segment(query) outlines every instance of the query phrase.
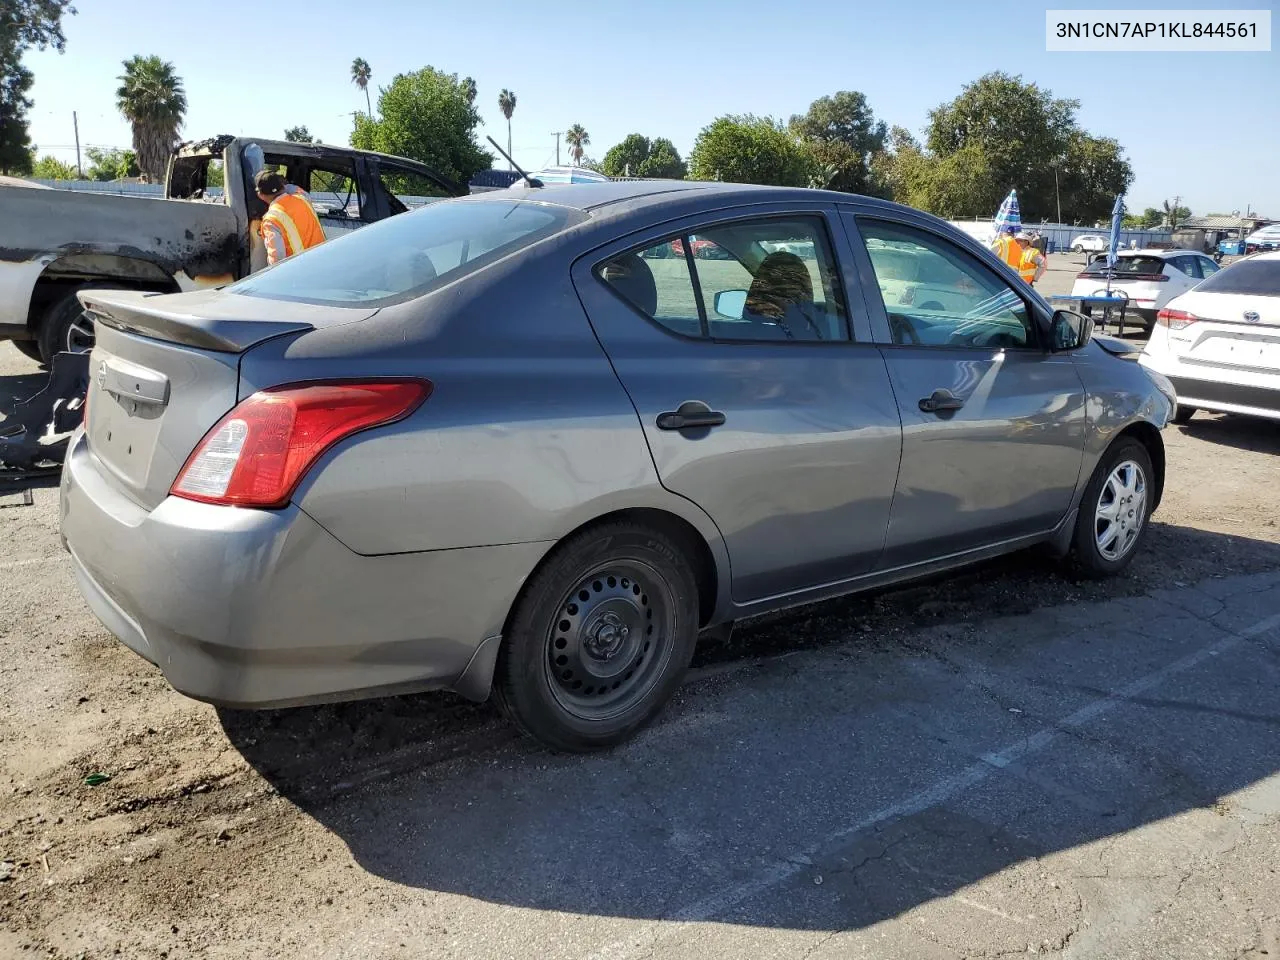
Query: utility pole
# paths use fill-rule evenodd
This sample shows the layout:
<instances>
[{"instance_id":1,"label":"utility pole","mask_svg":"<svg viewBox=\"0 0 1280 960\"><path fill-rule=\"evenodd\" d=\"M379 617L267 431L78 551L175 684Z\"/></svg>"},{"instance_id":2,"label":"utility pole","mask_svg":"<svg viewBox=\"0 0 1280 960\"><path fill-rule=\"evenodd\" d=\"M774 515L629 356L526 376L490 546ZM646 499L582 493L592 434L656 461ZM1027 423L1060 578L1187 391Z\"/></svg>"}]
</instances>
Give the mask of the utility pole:
<instances>
[{"instance_id":1,"label":"utility pole","mask_svg":"<svg viewBox=\"0 0 1280 960\"><path fill-rule=\"evenodd\" d=\"M559 166L561 161L560 146L560 139L562 134L559 130L553 133L556 139L556 165Z\"/></svg>"},{"instance_id":2,"label":"utility pole","mask_svg":"<svg viewBox=\"0 0 1280 960\"><path fill-rule=\"evenodd\" d=\"M77 173L82 180L84 176L81 160L80 142L78 132L78 119L77 112L73 110L73 125L75 137L77 160Z\"/></svg>"},{"instance_id":3,"label":"utility pole","mask_svg":"<svg viewBox=\"0 0 1280 960\"><path fill-rule=\"evenodd\" d=\"M1170 215L1170 225L1171 233L1177 229L1178 211L1180 200L1180 196L1175 195L1172 208Z\"/></svg>"}]
</instances>

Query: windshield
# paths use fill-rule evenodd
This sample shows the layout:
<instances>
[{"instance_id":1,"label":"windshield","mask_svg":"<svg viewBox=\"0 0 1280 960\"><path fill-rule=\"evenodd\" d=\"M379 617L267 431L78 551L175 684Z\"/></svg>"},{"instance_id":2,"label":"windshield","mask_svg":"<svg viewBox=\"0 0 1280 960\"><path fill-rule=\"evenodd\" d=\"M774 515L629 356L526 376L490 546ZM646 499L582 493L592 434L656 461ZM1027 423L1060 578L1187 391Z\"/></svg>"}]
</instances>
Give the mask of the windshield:
<instances>
[{"instance_id":1,"label":"windshield","mask_svg":"<svg viewBox=\"0 0 1280 960\"><path fill-rule=\"evenodd\" d=\"M1118 257L1115 266L1115 276L1120 277L1126 275L1159 274L1163 271L1164 263L1163 258L1143 256ZM1089 265L1085 273L1095 275L1105 275L1108 269L1106 260L1102 259Z\"/></svg>"},{"instance_id":2,"label":"windshield","mask_svg":"<svg viewBox=\"0 0 1280 960\"><path fill-rule=\"evenodd\" d=\"M582 221L586 215L575 209L527 200L482 200L478 201L439 201L412 213L398 215L331 240L230 286L229 290L242 295L325 304L381 306L414 298Z\"/></svg>"},{"instance_id":3,"label":"windshield","mask_svg":"<svg viewBox=\"0 0 1280 960\"><path fill-rule=\"evenodd\" d=\"M1234 294L1280 296L1280 260L1247 260L1238 262L1223 269L1206 279L1195 288L1197 293L1208 292L1222 294Z\"/></svg>"}]
</instances>

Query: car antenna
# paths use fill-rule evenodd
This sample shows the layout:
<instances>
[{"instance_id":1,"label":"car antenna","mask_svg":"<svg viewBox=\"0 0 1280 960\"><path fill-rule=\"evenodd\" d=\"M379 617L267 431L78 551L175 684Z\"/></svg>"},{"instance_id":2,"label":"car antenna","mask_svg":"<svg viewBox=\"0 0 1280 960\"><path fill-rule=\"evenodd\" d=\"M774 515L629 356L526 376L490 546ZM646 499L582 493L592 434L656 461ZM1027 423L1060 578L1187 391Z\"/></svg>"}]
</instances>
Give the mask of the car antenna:
<instances>
[{"instance_id":1,"label":"car antenna","mask_svg":"<svg viewBox=\"0 0 1280 960\"><path fill-rule=\"evenodd\" d=\"M543 187L542 181L532 177L519 166L507 152L503 150L499 144L494 140L492 136L487 136L488 140L511 165L514 170L527 182L530 187L534 188Z\"/></svg>"}]
</instances>

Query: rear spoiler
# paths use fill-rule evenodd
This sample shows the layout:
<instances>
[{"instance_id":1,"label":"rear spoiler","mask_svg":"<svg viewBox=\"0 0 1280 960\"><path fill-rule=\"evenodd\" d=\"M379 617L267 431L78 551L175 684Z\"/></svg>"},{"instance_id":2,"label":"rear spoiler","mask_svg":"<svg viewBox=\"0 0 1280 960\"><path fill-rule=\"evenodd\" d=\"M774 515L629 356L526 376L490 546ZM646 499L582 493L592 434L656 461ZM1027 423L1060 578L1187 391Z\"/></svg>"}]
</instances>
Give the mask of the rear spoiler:
<instances>
[{"instance_id":1,"label":"rear spoiler","mask_svg":"<svg viewBox=\"0 0 1280 960\"><path fill-rule=\"evenodd\" d=\"M307 321L258 319L236 316L197 316L183 309L186 304L182 297L149 292L111 290L82 290L77 296L93 322L146 337L217 352L240 353L259 343L285 334L305 332L314 329L314 325Z\"/></svg>"}]
</instances>

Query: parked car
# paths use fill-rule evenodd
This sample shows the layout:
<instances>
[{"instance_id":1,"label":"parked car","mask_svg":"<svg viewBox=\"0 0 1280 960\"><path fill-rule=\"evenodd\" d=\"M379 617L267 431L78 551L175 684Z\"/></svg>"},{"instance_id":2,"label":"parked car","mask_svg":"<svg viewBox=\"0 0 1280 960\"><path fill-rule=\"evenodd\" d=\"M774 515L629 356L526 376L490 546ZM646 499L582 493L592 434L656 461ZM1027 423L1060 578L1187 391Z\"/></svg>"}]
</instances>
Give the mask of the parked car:
<instances>
[{"instance_id":1,"label":"parked car","mask_svg":"<svg viewBox=\"0 0 1280 960\"><path fill-rule=\"evenodd\" d=\"M1170 301L1159 313L1157 325L1142 353L1141 363L1169 378L1177 392L1176 422L1185 423L1200 409L1280 419L1280 251L1255 255L1224 268L1190 291Z\"/></svg>"},{"instance_id":2,"label":"parked car","mask_svg":"<svg viewBox=\"0 0 1280 960\"><path fill-rule=\"evenodd\" d=\"M1221 269L1211 257L1193 251L1144 248L1118 252L1116 265L1109 284L1111 295L1127 297L1126 321L1136 317L1147 330L1154 325L1158 311L1175 297L1187 291ZM1104 257L1091 263L1077 276L1071 292L1072 297L1104 296L1107 292L1109 268Z\"/></svg>"},{"instance_id":3,"label":"parked car","mask_svg":"<svg viewBox=\"0 0 1280 960\"><path fill-rule=\"evenodd\" d=\"M1075 253L1095 253L1104 252L1109 249L1109 237L1098 234L1087 234L1075 237L1071 243L1071 250Z\"/></svg>"},{"instance_id":4,"label":"parked car","mask_svg":"<svg viewBox=\"0 0 1280 960\"><path fill-rule=\"evenodd\" d=\"M0 246L8 252L0 260L0 340L11 339L22 353L47 364L58 351L78 352L92 346L93 330L80 308L76 293L95 286L159 292L178 292L228 283L266 265L265 251L256 227L266 208L255 194L251 177L265 164L280 168L289 181L311 191L325 233L330 238L406 210L397 193L443 198L464 195L467 191L417 161L343 147L226 136L179 145L169 162L164 199L62 190L37 190L0 183ZM225 188L211 192L209 170L214 163L221 163Z\"/></svg>"},{"instance_id":5,"label":"parked car","mask_svg":"<svg viewBox=\"0 0 1280 960\"><path fill-rule=\"evenodd\" d=\"M619 742L653 717L678 687L700 630L724 630L740 618L936 573L1033 545L1045 545L1094 577L1122 572L1137 553L1165 483L1161 432L1173 410L1173 391L1161 377L1093 342L1088 319L1050 306L989 252L939 219L896 204L837 193L726 184L633 182L556 186L443 201L352 233L222 289L160 296L108 291L81 294L99 325L85 427L74 435L61 479L61 527L81 591L100 620L187 695L234 707L266 707L438 688L496 700L523 730L555 748L587 749ZM873 249L893 247L958 285L954 305L903 303ZM645 253L698 235L732 256L712 270ZM813 244L814 259L767 248L781 241Z\"/></svg>"}]
</instances>

